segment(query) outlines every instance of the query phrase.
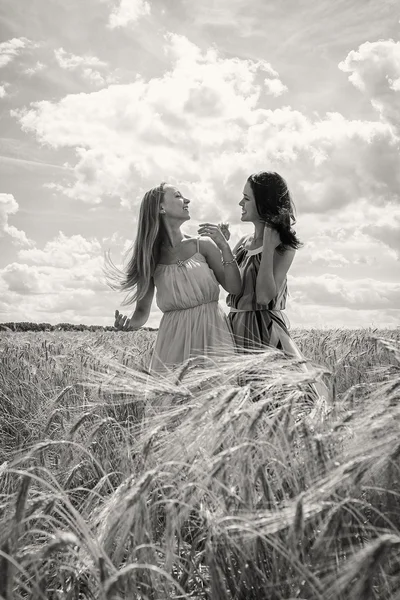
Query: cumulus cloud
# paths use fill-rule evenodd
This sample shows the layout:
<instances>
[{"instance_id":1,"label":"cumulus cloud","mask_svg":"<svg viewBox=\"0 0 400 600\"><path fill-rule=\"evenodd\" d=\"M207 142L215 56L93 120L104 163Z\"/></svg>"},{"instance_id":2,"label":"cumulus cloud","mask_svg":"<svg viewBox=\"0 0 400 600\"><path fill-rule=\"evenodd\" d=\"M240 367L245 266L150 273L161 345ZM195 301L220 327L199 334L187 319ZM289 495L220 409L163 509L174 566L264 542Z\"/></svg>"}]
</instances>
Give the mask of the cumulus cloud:
<instances>
[{"instance_id":1,"label":"cumulus cloud","mask_svg":"<svg viewBox=\"0 0 400 600\"><path fill-rule=\"evenodd\" d=\"M105 286L101 276L100 261L92 258L83 264L75 264L71 270L67 270L56 266L39 265L29 265L25 263L11 263L2 270L2 278L8 285L8 290L22 294L46 294L55 295L73 290L78 291L82 290L89 294L100 293L105 290Z\"/></svg>"},{"instance_id":2,"label":"cumulus cloud","mask_svg":"<svg viewBox=\"0 0 400 600\"><path fill-rule=\"evenodd\" d=\"M26 38L14 38L8 41L0 43L0 67L3 67L10 63L26 46L30 41Z\"/></svg>"},{"instance_id":3,"label":"cumulus cloud","mask_svg":"<svg viewBox=\"0 0 400 600\"><path fill-rule=\"evenodd\" d=\"M396 282L379 281L371 278L346 280L337 275L329 273L313 277L307 276L290 278L290 290L295 301L303 305L308 304L314 304L333 307L344 307L356 310L398 309L400 305L400 283Z\"/></svg>"},{"instance_id":4,"label":"cumulus cloud","mask_svg":"<svg viewBox=\"0 0 400 600\"><path fill-rule=\"evenodd\" d=\"M383 225L370 224L364 227L363 231L376 240L377 240L385 246L389 247L394 253L397 259L400 260L400 220L396 219L391 224Z\"/></svg>"},{"instance_id":5,"label":"cumulus cloud","mask_svg":"<svg viewBox=\"0 0 400 600\"><path fill-rule=\"evenodd\" d=\"M15 281L15 290L10 290L7 284L7 290L2 293L0 304L0 317L2 321L13 321L50 322L54 323L61 322L113 325L113 304L110 297L109 308L109 314L107 318L107 302L103 296L103 305L101 310L98 303L99 295L90 290L83 288L74 290L60 291L53 293L40 291L41 279L37 279L35 272L32 276L29 271L23 271L20 267L14 274L11 266L7 274L0 271L0 286L4 278L8 279L12 288ZM32 293L33 281L36 285L37 293ZM100 314L104 319L98 319ZM27 279L20 279L25 275Z\"/></svg>"},{"instance_id":6,"label":"cumulus cloud","mask_svg":"<svg viewBox=\"0 0 400 600\"><path fill-rule=\"evenodd\" d=\"M13 195L5 193L0 193L0 238L4 235L10 236L15 244L20 245L30 245L30 241L27 237L24 231L18 229L8 223L9 216L14 215L18 212L19 206Z\"/></svg>"},{"instance_id":7,"label":"cumulus cloud","mask_svg":"<svg viewBox=\"0 0 400 600\"><path fill-rule=\"evenodd\" d=\"M25 70L25 74L29 75L27 76L32 76L41 71L45 68L45 64L40 61L37 61L35 65L26 69Z\"/></svg>"},{"instance_id":8,"label":"cumulus cloud","mask_svg":"<svg viewBox=\"0 0 400 600\"><path fill-rule=\"evenodd\" d=\"M105 198L120 198L126 206L134 205L145 189L162 179L189 185L194 196L200 198L199 218L213 218L217 205L218 217L233 219L237 208L232 199L239 196L246 176L257 169L270 168L290 175L289 185L302 213L338 211L360 197L384 205L390 197L399 200L400 179L399 160L399 139L389 124L379 121L348 120L338 113L330 113L314 120L288 106L273 110L264 108L265 99L284 87L271 82L279 81L277 73L268 62L222 57L214 47L204 51L183 36L168 34L164 50L171 61L171 68L162 77L146 80L140 77L131 84L117 85L89 94L69 95L57 103L41 102L21 111L14 111L24 130L36 133L39 140L57 147L69 146L76 149L75 184L69 188L56 188L72 197L93 203L101 202Z\"/></svg>"},{"instance_id":9,"label":"cumulus cloud","mask_svg":"<svg viewBox=\"0 0 400 600\"><path fill-rule=\"evenodd\" d=\"M104 260L104 251L112 247L114 257L118 250L127 249L128 241L117 234L100 240L96 237L86 238L81 235L66 236L62 231L50 240L41 248L35 246L18 250L17 259L0 270L0 321L19 320L38 322L44 321L112 325L114 321L114 312L117 307L131 315L132 308L120 307L123 295L109 289L106 283L103 270ZM157 326L160 319L160 312L154 304L148 325Z\"/></svg>"},{"instance_id":10,"label":"cumulus cloud","mask_svg":"<svg viewBox=\"0 0 400 600\"><path fill-rule=\"evenodd\" d=\"M66 236L61 232L57 236L46 243L43 249L34 248L24 249L19 252L19 256L21 259L40 266L50 266L59 268L68 269L83 263L88 264L90 260L101 255L101 243L96 239L89 240L80 235Z\"/></svg>"},{"instance_id":11,"label":"cumulus cloud","mask_svg":"<svg viewBox=\"0 0 400 600\"><path fill-rule=\"evenodd\" d=\"M25 49L38 47L38 44L33 43L32 41L24 37L19 38L13 38L7 41L0 43L0 68L4 67L10 63L24 51Z\"/></svg>"},{"instance_id":12,"label":"cumulus cloud","mask_svg":"<svg viewBox=\"0 0 400 600\"><path fill-rule=\"evenodd\" d=\"M6 89L9 85L8 83L2 83L0 86L0 99L5 98L7 94Z\"/></svg>"},{"instance_id":13,"label":"cumulus cloud","mask_svg":"<svg viewBox=\"0 0 400 600\"><path fill-rule=\"evenodd\" d=\"M150 3L145 0L119 0L116 6L114 6L109 18L109 27L113 29L120 27L125 27L134 24L141 18L150 14L151 10Z\"/></svg>"},{"instance_id":14,"label":"cumulus cloud","mask_svg":"<svg viewBox=\"0 0 400 600\"><path fill-rule=\"evenodd\" d=\"M69 195L95 203L108 196L119 197L127 204L161 177L189 183L196 194L207 190L209 208L217 197L226 210L233 193L239 193L246 174L264 167L290 169L297 184L297 194L304 200L302 209L322 210L374 189L384 192L388 181L397 184L399 176L393 155L394 137L389 127L381 123L351 122L336 114L329 114L323 120L313 121L289 107L273 110L262 108L261 103L269 92L265 82L270 78L275 79L277 74L267 62L221 57L214 48L203 52L183 36L168 35L165 50L172 63L171 69L163 77L146 80L139 78L132 84L113 86L92 94L69 95L58 103L38 102L28 110L14 112L25 131L35 132L39 139L56 147L68 146L76 148L78 161L75 168L76 184L65 192ZM363 161L375 165L364 174ZM358 168L360 177L350 177Z\"/></svg>"},{"instance_id":15,"label":"cumulus cloud","mask_svg":"<svg viewBox=\"0 0 400 600\"><path fill-rule=\"evenodd\" d=\"M9 290L21 294L34 294L41 293L41 283L37 272L29 266L25 264L13 263L8 265L2 272L2 279L7 285ZM47 292L50 290L45 290L43 291Z\"/></svg>"},{"instance_id":16,"label":"cumulus cloud","mask_svg":"<svg viewBox=\"0 0 400 600\"><path fill-rule=\"evenodd\" d=\"M17 291L16 287L19 273L21 274L21 278L26 280L24 273L29 272L32 293L55 293L79 289L90 290L97 293L108 291L103 271L104 259L104 249L111 244L120 246L125 241L115 237L101 241L94 237L89 239L79 235L66 236L61 230L58 235L46 243L43 248L33 247L19 250L18 255L19 262L13 263L3 270L3 279L6 279L11 286L11 291ZM26 282L25 287L30 284Z\"/></svg>"},{"instance_id":17,"label":"cumulus cloud","mask_svg":"<svg viewBox=\"0 0 400 600\"><path fill-rule=\"evenodd\" d=\"M381 40L374 42L366 42L359 46L358 50L352 50L343 61L339 64L339 68L346 73L350 73L349 78L353 85L366 94L374 107L385 121L389 122L400 131L400 42L392 40Z\"/></svg>"},{"instance_id":18,"label":"cumulus cloud","mask_svg":"<svg viewBox=\"0 0 400 600\"><path fill-rule=\"evenodd\" d=\"M288 90L287 86L284 85L279 78L274 78L270 79L266 78L264 81L266 88L270 93L272 95L276 97L280 96L281 95Z\"/></svg>"},{"instance_id":19,"label":"cumulus cloud","mask_svg":"<svg viewBox=\"0 0 400 600\"><path fill-rule=\"evenodd\" d=\"M81 66L105 66L108 64L93 56L80 56L76 55L67 52L62 48L54 50L56 59L58 63L62 68L70 70L74 70Z\"/></svg>"},{"instance_id":20,"label":"cumulus cloud","mask_svg":"<svg viewBox=\"0 0 400 600\"><path fill-rule=\"evenodd\" d=\"M66 52L62 47L54 51L56 60L60 67L66 70L73 71L78 70L82 75L86 79L97 85L103 85L108 81L108 77L100 72L98 68L103 69L107 67L107 63L94 56L80 56Z\"/></svg>"},{"instance_id":21,"label":"cumulus cloud","mask_svg":"<svg viewBox=\"0 0 400 600\"><path fill-rule=\"evenodd\" d=\"M80 235L67 236L60 232L56 237L46 243L42 249L35 247L19 250L18 261L12 262L0 271L0 288L2 292L2 303L0 303L0 312L7 313L11 306L17 307L25 320L43 320L43 314L47 313L52 315L52 321L65 321L93 323L99 319L93 319L93 315L106 315L109 308L109 317L104 318L104 324L112 324L112 316L118 302L117 295L106 287L103 271L103 258L102 243L95 238L87 239Z\"/></svg>"},{"instance_id":22,"label":"cumulus cloud","mask_svg":"<svg viewBox=\"0 0 400 600\"><path fill-rule=\"evenodd\" d=\"M352 241L356 247L367 260L371 260L374 255L387 259L389 255L398 260L400 259L400 203L389 201L383 206L376 204L369 204L365 202L356 202L341 215L341 225L339 229L344 234L340 242L342 250L346 251L347 245L349 242L349 234L351 231ZM330 241L330 245L335 244L334 236ZM325 245L329 242L328 236L325 238Z\"/></svg>"},{"instance_id":23,"label":"cumulus cloud","mask_svg":"<svg viewBox=\"0 0 400 600\"><path fill-rule=\"evenodd\" d=\"M399 324L400 314L400 309L382 309L378 310L358 309L352 309L344 307L337 307L317 305L303 305L290 303L286 312L293 328L319 328L323 329L336 328L362 328L369 327L376 328L395 327Z\"/></svg>"},{"instance_id":24,"label":"cumulus cloud","mask_svg":"<svg viewBox=\"0 0 400 600\"><path fill-rule=\"evenodd\" d=\"M69 95L58 103L38 102L30 110L14 111L26 131L34 131L40 140L51 144L55 147L71 146L76 148L78 160L75 170L77 181L74 187L65 193L96 204L104 196L119 196L127 203L140 192L144 185L150 184L157 173L182 180L183 176L195 181L201 177L202 160L206 155L210 161L216 153L240 151L245 123L255 118L252 114L262 89L263 81L262 74L275 77L276 73L266 62L235 59L222 59L214 49L202 54L199 48L181 36L169 35L166 50L173 62L173 69L161 78L145 81L139 77L133 84L113 86L92 94Z\"/></svg>"},{"instance_id":25,"label":"cumulus cloud","mask_svg":"<svg viewBox=\"0 0 400 600\"><path fill-rule=\"evenodd\" d=\"M311 262L320 264L325 265L329 267L341 267L349 264L349 261L342 253L336 252L331 248L325 248L312 253L310 258Z\"/></svg>"},{"instance_id":26,"label":"cumulus cloud","mask_svg":"<svg viewBox=\"0 0 400 600\"><path fill-rule=\"evenodd\" d=\"M388 203L385 207L370 204L365 201L359 201L345 207L339 214L325 215L313 214L299 220L297 232L304 245L297 254L291 272L295 275L302 275L306 273L311 276L323 275L329 272L344 275L346 279L357 279L368 277L389 281L394 279L398 269L398 252L400 236L400 206Z\"/></svg>"}]
</instances>

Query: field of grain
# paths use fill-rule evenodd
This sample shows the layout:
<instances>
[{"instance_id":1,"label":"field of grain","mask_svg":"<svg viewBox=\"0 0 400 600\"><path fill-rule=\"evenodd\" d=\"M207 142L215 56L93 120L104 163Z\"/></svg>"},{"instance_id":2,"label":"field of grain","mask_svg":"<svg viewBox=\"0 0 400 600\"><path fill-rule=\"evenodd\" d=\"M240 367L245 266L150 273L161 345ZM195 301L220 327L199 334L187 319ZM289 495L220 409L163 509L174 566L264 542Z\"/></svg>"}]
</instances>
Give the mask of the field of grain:
<instances>
[{"instance_id":1,"label":"field of grain","mask_svg":"<svg viewBox=\"0 0 400 600\"><path fill-rule=\"evenodd\" d=\"M194 362L179 369L173 380L150 380L145 371L155 333L80 332L0 333L0 599L27 599L165 600L183 598L218 600L400 600L400 330L293 331L293 335L305 355L323 367L306 372L274 351L231 359L199 370ZM309 395L309 385L315 377L328 377L334 396L332 403L317 402Z\"/></svg>"}]
</instances>

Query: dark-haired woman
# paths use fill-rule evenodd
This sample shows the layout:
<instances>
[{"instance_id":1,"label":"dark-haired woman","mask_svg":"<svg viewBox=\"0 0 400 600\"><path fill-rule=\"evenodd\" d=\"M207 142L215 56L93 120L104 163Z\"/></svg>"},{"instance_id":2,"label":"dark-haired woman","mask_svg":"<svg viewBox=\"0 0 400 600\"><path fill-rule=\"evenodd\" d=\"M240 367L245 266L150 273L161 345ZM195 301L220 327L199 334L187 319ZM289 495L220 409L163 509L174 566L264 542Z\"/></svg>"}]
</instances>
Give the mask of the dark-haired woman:
<instances>
[{"instance_id":1,"label":"dark-haired woman","mask_svg":"<svg viewBox=\"0 0 400 600\"><path fill-rule=\"evenodd\" d=\"M230 293L227 298L227 304L230 308L229 319L238 352L251 352L271 347L279 349L290 358L305 359L289 334L288 324L283 312L286 306L287 289L287 275L297 250L302 245L292 227L295 222L294 213L294 206L285 180L277 172L260 172L249 176L243 190L243 197L239 204L242 208L241 221L254 224L253 234L242 238L233 250L240 272L242 285L239 293ZM311 398L329 399L330 394L322 380L310 385ZM220 228L228 238L226 227ZM308 365L303 363L304 370L308 370Z\"/></svg>"},{"instance_id":2,"label":"dark-haired woman","mask_svg":"<svg viewBox=\"0 0 400 600\"><path fill-rule=\"evenodd\" d=\"M275 347L282 350L286 355L302 357L288 330L287 321L282 311L285 309L287 293L287 275L297 250L301 244L292 228L295 221L293 203L285 180L277 172L260 172L249 177L243 189L243 197L239 204L242 208L241 221L254 224L254 231L252 235L242 238L233 251L241 274L242 288L239 294L228 294L227 304L230 309L229 318L238 351L260 350L266 346Z\"/></svg>"}]
</instances>

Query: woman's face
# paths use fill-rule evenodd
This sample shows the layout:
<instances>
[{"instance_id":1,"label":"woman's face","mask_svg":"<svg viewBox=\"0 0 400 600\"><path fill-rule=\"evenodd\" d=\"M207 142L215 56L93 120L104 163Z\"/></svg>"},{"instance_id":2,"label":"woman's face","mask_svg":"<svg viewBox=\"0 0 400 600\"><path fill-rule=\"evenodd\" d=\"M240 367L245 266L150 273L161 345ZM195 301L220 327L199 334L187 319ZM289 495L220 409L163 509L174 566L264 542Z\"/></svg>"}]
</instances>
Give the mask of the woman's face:
<instances>
[{"instance_id":1,"label":"woman's face","mask_svg":"<svg viewBox=\"0 0 400 600\"><path fill-rule=\"evenodd\" d=\"M241 220L245 222L260 222L261 220L257 210L256 204L252 188L249 181L246 181L243 191L243 197L239 204L242 208Z\"/></svg>"},{"instance_id":2,"label":"woman's face","mask_svg":"<svg viewBox=\"0 0 400 600\"><path fill-rule=\"evenodd\" d=\"M172 185L166 184L164 187L164 193L163 200L160 207L165 211L164 215L166 218L181 221L186 221L190 219L189 208L190 199L184 198L178 189Z\"/></svg>"}]
</instances>

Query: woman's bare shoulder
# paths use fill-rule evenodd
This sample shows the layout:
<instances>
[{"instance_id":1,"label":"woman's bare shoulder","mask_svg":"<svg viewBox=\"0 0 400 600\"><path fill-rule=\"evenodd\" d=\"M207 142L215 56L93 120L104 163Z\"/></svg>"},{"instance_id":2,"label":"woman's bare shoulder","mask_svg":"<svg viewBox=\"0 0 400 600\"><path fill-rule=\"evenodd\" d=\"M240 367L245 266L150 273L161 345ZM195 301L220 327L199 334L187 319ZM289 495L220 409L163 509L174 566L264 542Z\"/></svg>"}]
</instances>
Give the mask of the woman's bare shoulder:
<instances>
[{"instance_id":1,"label":"woman's bare shoulder","mask_svg":"<svg viewBox=\"0 0 400 600\"><path fill-rule=\"evenodd\" d=\"M189 248L194 247L192 248L197 248L198 241L199 239L198 237L185 235L183 239L183 242L185 246Z\"/></svg>"}]
</instances>

